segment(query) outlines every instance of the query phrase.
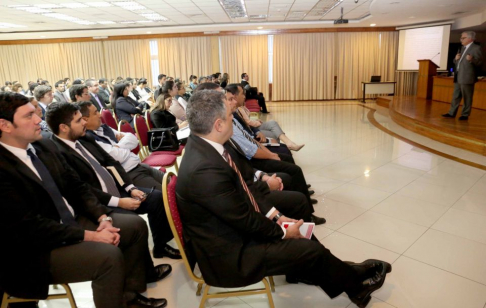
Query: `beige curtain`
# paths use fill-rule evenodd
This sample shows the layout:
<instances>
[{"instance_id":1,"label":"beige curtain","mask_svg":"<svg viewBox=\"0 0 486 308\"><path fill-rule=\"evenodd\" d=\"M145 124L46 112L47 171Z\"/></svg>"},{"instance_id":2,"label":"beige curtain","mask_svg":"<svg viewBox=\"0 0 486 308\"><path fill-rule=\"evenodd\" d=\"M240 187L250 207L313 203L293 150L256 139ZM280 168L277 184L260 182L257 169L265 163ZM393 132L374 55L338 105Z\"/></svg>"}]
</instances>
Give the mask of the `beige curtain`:
<instances>
[{"instance_id":1,"label":"beige curtain","mask_svg":"<svg viewBox=\"0 0 486 308\"><path fill-rule=\"evenodd\" d=\"M221 73L228 73L230 77L230 83L239 83L241 80L241 74L246 72L249 76L249 82L252 87L257 87L259 91L263 93L268 99L268 35L258 35L256 36L220 36L221 56Z\"/></svg>"},{"instance_id":2,"label":"beige curtain","mask_svg":"<svg viewBox=\"0 0 486 308\"><path fill-rule=\"evenodd\" d=\"M190 75L205 76L212 74L212 66L213 58L211 52L211 37L187 37L185 38L170 38L158 39L158 55L160 71L159 72L175 78L181 78L187 82L188 84Z\"/></svg>"},{"instance_id":3,"label":"beige curtain","mask_svg":"<svg viewBox=\"0 0 486 308\"><path fill-rule=\"evenodd\" d=\"M109 78L116 78L117 76L137 78L143 77L147 79L150 85L152 84L151 63L149 40L121 40L119 41L107 41L103 42L104 52L104 56L106 71L106 76Z\"/></svg>"},{"instance_id":4,"label":"beige curtain","mask_svg":"<svg viewBox=\"0 0 486 308\"><path fill-rule=\"evenodd\" d=\"M103 42L85 42L83 43L66 43L60 44L60 55L58 60L62 65L62 70L64 74L58 80L64 77L70 77L72 80L79 77L86 78L94 77L97 79L106 77L105 63L103 55ZM54 84L55 80L52 80L51 84Z\"/></svg>"},{"instance_id":5,"label":"beige curtain","mask_svg":"<svg viewBox=\"0 0 486 308\"><path fill-rule=\"evenodd\" d=\"M334 86L334 57L335 35L332 33L314 33L312 34L287 34L274 36L274 48L272 99L273 101L290 100L312 100L333 99Z\"/></svg>"},{"instance_id":6,"label":"beige curtain","mask_svg":"<svg viewBox=\"0 0 486 308\"><path fill-rule=\"evenodd\" d=\"M336 60L337 66L336 70L337 74L337 88L336 99L356 99L362 94L362 81L369 81L372 75L380 75L383 81L395 81L395 77L396 57L398 45L398 32L358 32L356 33L337 33L337 49Z\"/></svg>"},{"instance_id":7,"label":"beige curtain","mask_svg":"<svg viewBox=\"0 0 486 308\"><path fill-rule=\"evenodd\" d=\"M408 71L397 71L396 73L397 89L397 94L395 95L404 96L412 96L416 95L417 87L418 76L418 72Z\"/></svg>"}]
</instances>

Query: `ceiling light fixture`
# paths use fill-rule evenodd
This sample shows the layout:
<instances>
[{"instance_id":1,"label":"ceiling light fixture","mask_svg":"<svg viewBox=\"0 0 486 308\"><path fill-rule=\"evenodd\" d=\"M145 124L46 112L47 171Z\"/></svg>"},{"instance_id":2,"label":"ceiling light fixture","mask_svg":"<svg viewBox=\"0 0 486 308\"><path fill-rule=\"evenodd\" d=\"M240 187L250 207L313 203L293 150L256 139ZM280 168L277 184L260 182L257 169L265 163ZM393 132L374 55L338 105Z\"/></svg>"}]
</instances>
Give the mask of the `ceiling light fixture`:
<instances>
[{"instance_id":1,"label":"ceiling light fixture","mask_svg":"<svg viewBox=\"0 0 486 308\"><path fill-rule=\"evenodd\" d=\"M96 23L100 24L116 24L116 22L112 21L100 21Z\"/></svg>"},{"instance_id":2,"label":"ceiling light fixture","mask_svg":"<svg viewBox=\"0 0 486 308\"><path fill-rule=\"evenodd\" d=\"M81 3L63 3L59 5L63 6L61 7L74 9L77 8L85 8L89 7L85 4Z\"/></svg>"},{"instance_id":3,"label":"ceiling light fixture","mask_svg":"<svg viewBox=\"0 0 486 308\"><path fill-rule=\"evenodd\" d=\"M377 26L375 25L377 24L373 23L369 25L372 27Z\"/></svg>"},{"instance_id":4,"label":"ceiling light fixture","mask_svg":"<svg viewBox=\"0 0 486 308\"><path fill-rule=\"evenodd\" d=\"M167 18L157 13L144 13L142 14L139 15L145 17L145 18L150 20L165 21L170 21Z\"/></svg>"},{"instance_id":5,"label":"ceiling light fixture","mask_svg":"<svg viewBox=\"0 0 486 308\"><path fill-rule=\"evenodd\" d=\"M140 10L146 10L146 7L143 6L136 2L131 1L128 1L124 2L112 2L112 4L113 4L127 10L133 11Z\"/></svg>"},{"instance_id":6,"label":"ceiling light fixture","mask_svg":"<svg viewBox=\"0 0 486 308\"><path fill-rule=\"evenodd\" d=\"M145 33L150 34L153 32L149 31Z\"/></svg>"},{"instance_id":7,"label":"ceiling light fixture","mask_svg":"<svg viewBox=\"0 0 486 308\"><path fill-rule=\"evenodd\" d=\"M244 18L248 17L245 6L243 0L219 0L220 3L223 8L231 18Z\"/></svg>"},{"instance_id":8,"label":"ceiling light fixture","mask_svg":"<svg viewBox=\"0 0 486 308\"><path fill-rule=\"evenodd\" d=\"M111 3L107 2L86 2L85 4L91 7L109 7L114 6Z\"/></svg>"},{"instance_id":9,"label":"ceiling light fixture","mask_svg":"<svg viewBox=\"0 0 486 308\"><path fill-rule=\"evenodd\" d=\"M263 29L263 27L259 26L261 27L257 27L257 29Z\"/></svg>"},{"instance_id":10,"label":"ceiling light fixture","mask_svg":"<svg viewBox=\"0 0 486 308\"><path fill-rule=\"evenodd\" d=\"M24 7L16 7L14 8L20 10L25 11L30 13L39 14L48 13L52 13L52 11L41 8L31 6L28 6Z\"/></svg>"},{"instance_id":11,"label":"ceiling light fixture","mask_svg":"<svg viewBox=\"0 0 486 308\"><path fill-rule=\"evenodd\" d=\"M35 4L34 6L39 8L46 9L53 9L62 8L62 6L61 5L53 4Z\"/></svg>"},{"instance_id":12,"label":"ceiling light fixture","mask_svg":"<svg viewBox=\"0 0 486 308\"><path fill-rule=\"evenodd\" d=\"M1 23L0 21L0 28L24 28L28 26L14 24L8 23Z\"/></svg>"}]
</instances>

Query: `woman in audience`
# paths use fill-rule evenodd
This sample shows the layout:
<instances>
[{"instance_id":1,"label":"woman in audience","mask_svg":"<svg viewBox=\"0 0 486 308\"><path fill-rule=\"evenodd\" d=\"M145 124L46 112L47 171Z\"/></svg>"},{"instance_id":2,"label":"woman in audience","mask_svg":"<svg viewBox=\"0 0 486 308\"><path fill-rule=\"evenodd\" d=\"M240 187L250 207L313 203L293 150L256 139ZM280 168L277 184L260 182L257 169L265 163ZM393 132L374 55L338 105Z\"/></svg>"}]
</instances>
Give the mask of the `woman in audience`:
<instances>
[{"instance_id":1,"label":"woman in audience","mask_svg":"<svg viewBox=\"0 0 486 308\"><path fill-rule=\"evenodd\" d=\"M178 93L175 97L178 102L184 109L184 111L186 110L187 106L187 102L185 98L186 89L183 83L177 83Z\"/></svg>"},{"instance_id":2,"label":"woman in audience","mask_svg":"<svg viewBox=\"0 0 486 308\"><path fill-rule=\"evenodd\" d=\"M220 86L224 89L227 85L229 82L229 75L228 73L224 73L221 81L221 85Z\"/></svg>"},{"instance_id":3,"label":"woman in audience","mask_svg":"<svg viewBox=\"0 0 486 308\"><path fill-rule=\"evenodd\" d=\"M138 86L136 87L136 91L138 92L141 97L141 101L147 102L151 107L154 103L152 99L151 101L150 98L152 97L151 92L150 92L146 90L147 86L147 79L143 78L140 78L138 82Z\"/></svg>"},{"instance_id":4,"label":"woman in audience","mask_svg":"<svg viewBox=\"0 0 486 308\"><path fill-rule=\"evenodd\" d=\"M143 114L143 105L135 101L128 96L130 92L130 83L119 83L115 85L113 101L114 106L114 110L119 120L125 120L131 124L133 124L133 118L135 114Z\"/></svg>"},{"instance_id":5,"label":"woman in audience","mask_svg":"<svg viewBox=\"0 0 486 308\"><path fill-rule=\"evenodd\" d=\"M197 81L197 76L193 75L191 75L189 79L190 83L189 85L193 91L194 90L195 90L198 84Z\"/></svg>"},{"instance_id":6,"label":"woman in audience","mask_svg":"<svg viewBox=\"0 0 486 308\"><path fill-rule=\"evenodd\" d=\"M177 84L173 83L175 81L167 80L164 85L163 85L161 94L169 94L172 98L172 104L170 107L170 111L176 118L177 123L185 122L186 118L186 114L185 109L175 98L175 97L178 93L179 90Z\"/></svg>"},{"instance_id":7,"label":"woman in audience","mask_svg":"<svg viewBox=\"0 0 486 308\"><path fill-rule=\"evenodd\" d=\"M172 104L172 96L166 93L162 95L159 95L153 108L151 111L150 116L151 120L155 127L160 128L165 128L176 127L181 128L187 126L187 121L182 121L184 122L177 123L176 118L169 110Z\"/></svg>"},{"instance_id":8,"label":"woman in audience","mask_svg":"<svg viewBox=\"0 0 486 308\"><path fill-rule=\"evenodd\" d=\"M15 83L12 87L12 92L18 93L20 94L24 94L22 85L19 83Z\"/></svg>"}]
</instances>

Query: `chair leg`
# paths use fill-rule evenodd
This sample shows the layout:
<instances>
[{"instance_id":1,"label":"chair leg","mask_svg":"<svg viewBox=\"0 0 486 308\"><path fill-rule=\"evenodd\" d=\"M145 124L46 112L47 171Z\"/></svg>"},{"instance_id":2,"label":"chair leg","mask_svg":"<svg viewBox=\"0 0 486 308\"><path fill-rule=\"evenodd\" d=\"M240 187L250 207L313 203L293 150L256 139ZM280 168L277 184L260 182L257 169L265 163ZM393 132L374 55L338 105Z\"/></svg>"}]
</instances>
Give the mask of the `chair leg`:
<instances>
[{"instance_id":1,"label":"chair leg","mask_svg":"<svg viewBox=\"0 0 486 308\"><path fill-rule=\"evenodd\" d=\"M70 301L71 308L77 308L77 306L71 289L69 285L65 284L62 284L62 285L66 292L66 294L68 297L69 303Z\"/></svg>"},{"instance_id":2,"label":"chair leg","mask_svg":"<svg viewBox=\"0 0 486 308\"><path fill-rule=\"evenodd\" d=\"M270 308L275 308L271 291L270 286L267 280L265 278L262 280L265 286L265 288Z\"/></svg>"},{"instance_id":3,"label":"chair leg","mask_svg":"<svg viewBox=\"0 0 486 308\"><path fill-rule=\"evenodd\" d=\"M7 303L8 298L8 294L5 292L4 291L3 296L2 303L0 308L7 308L8 306L8 301Z\"/></svg>"},{"instance_id":4,"label":"chair leg","mask_svg":"<svg viewBox=\"0 0 486 308\"><path fill-rule=\"evenodd\" d=\"M211 287L208 285L206 285L204 289L203 298L202 296L199 308L204 308L205 306L205 302L207 301L209 289Z\"/></svg>"},{"instance_id":5,"label":"chair leg","mask_svg":"<svg viewBox=\"0 0 486 308\"><path fill-rule=\"evenodd\" d=\"M269 281L272 293L276 292L275 291L275 286L273 276L269 276L268 279L269 277Z\"/></svg>"},{"instance_id":6,"label":"chair leg","mask_svg":"<svg viewBox=\"0 0 486 308\"><path fill-rule=\"evenodd\" d=\"M197 288L196 295L199 296L201 295L201 291L202 289L203 283L198 283Z\"/></svg>"}]
</instances>

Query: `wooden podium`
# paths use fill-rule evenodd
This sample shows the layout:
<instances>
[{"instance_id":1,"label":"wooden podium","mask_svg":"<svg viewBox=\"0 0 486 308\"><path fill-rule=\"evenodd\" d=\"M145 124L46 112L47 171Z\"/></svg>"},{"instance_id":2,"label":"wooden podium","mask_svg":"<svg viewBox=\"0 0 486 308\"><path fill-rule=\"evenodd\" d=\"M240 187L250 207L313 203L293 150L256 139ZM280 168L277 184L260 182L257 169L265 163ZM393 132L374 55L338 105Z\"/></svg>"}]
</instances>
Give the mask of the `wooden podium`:
<instances>
[{"instance_id":1,"label":"wooden podium","mask_svg":"<svg viewBox=\"0 0 486 308\"><path fill-rule=\"evenodd\" d=\"M419 64L419 72L417 86L417 98L432 99L433 81L433 76L437 76L437 70L438 66L430 60L423 59L425 60L418 60Z\"/></svg>"}]
</instances>

